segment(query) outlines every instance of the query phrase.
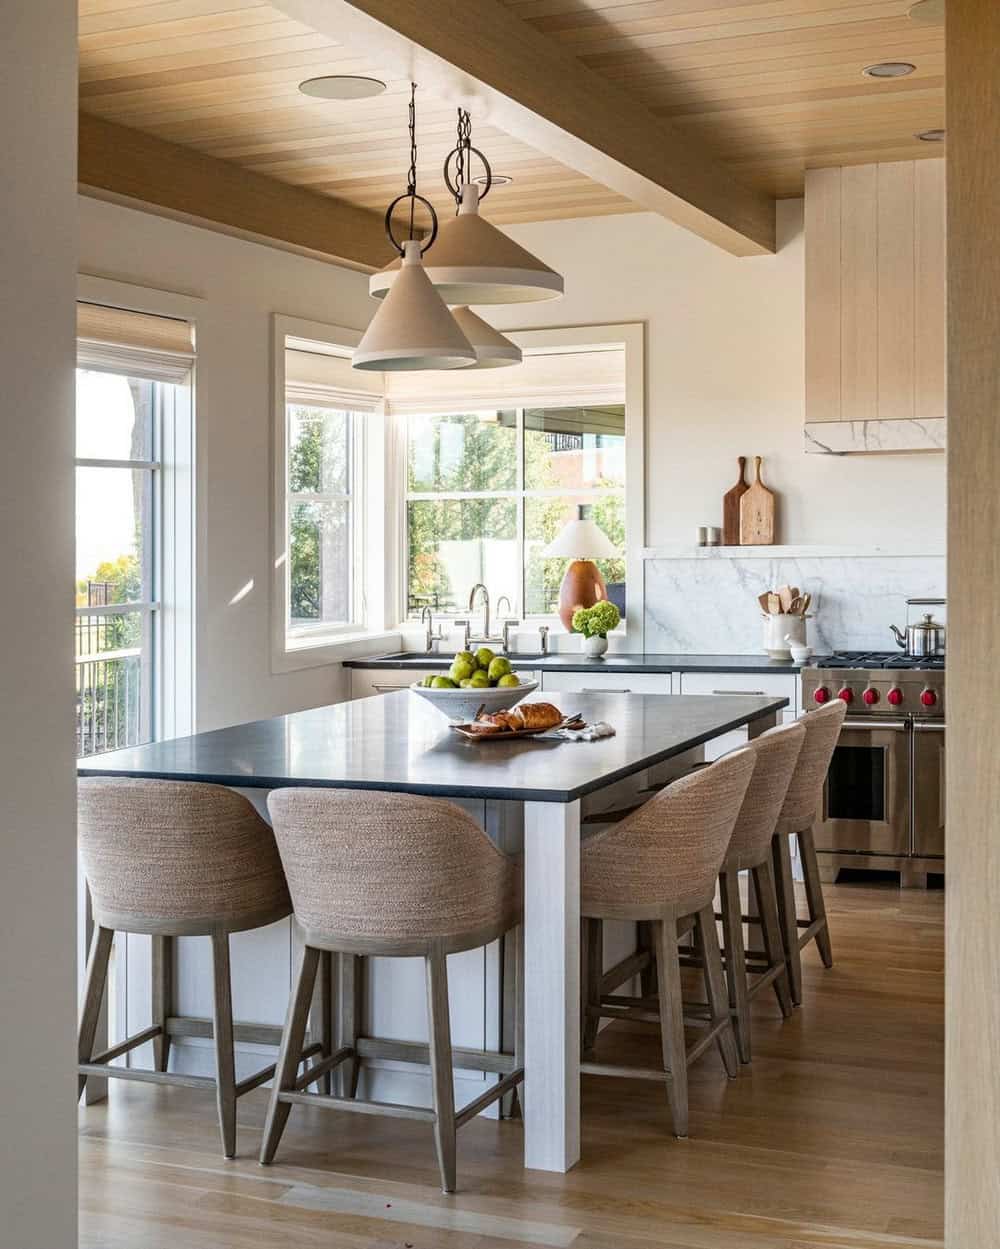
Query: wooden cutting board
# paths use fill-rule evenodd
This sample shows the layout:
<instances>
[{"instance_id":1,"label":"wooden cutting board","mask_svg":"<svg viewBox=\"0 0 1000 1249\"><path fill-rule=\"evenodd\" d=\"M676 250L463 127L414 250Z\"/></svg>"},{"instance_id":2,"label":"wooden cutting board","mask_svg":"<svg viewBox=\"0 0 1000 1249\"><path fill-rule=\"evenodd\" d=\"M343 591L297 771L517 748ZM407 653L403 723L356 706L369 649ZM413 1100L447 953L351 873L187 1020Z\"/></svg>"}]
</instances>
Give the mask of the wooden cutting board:
<instances>
[{"instance_id":1,"label":"wooden cutting board","mask_svg":"<svg viewBox=\"0 0 1000 1249\"><path fill-rule=\"evenodd\" d=\"M764 485L761 479L762 456L754 456L754 480L740 499L740 545L766 545L773 544L775 540L775 494Z\"/></svg>"},{"instance_id":2,"label":"wooden cutting board","mask_svg":"<svg viewBox=\"0 0 1000 1249\"><path fill-rule=\"evenodd\" d=\"M740 517L740 501L748 488L745 481L745 473L746 457L740 456L738 460L739 470L739 478L736 484L723 495L723 546L739 545L741 540L740 535L741 526Z\"/></svg>"}]
</instances>

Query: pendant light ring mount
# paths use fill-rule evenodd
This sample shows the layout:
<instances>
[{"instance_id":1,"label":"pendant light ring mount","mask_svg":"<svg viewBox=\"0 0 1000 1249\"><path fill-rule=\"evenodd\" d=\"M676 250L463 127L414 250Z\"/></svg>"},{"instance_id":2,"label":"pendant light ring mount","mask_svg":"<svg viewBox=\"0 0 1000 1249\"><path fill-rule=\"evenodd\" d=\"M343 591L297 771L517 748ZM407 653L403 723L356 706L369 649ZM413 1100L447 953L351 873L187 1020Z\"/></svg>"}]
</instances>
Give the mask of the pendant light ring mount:
<instances>
[{"instance_id":1,"label":"pendant light ring mount","mask_svg":"<svg viewBox=\"0 0 1000 1249\"><path fill-rule=\"evenodd\" d=\"M471 154L475 154L483 165L486 176L485 183L476 184L480 187L478 197L480 201L484 199L493 185L493 177L490 163L482 151L468 143L463 154L458 147L451 150L446 158L443 169L443 176L446 186L458 206L461 202L462 188L466 182L471 180ZM458 176L453 183L451 175L452 161L458 159ZM464 165L468 160L468 167Z\"/></svg>"},{"instance_id":2,"label":"pendant light ring mount","mask_svg":"<svg viewBox=\"0 0 1000 1249\"><path fill-rule=\"evenodd\" d=\"M421 256L431 247L437 237L438 229L438 216L433 206L429 200L413 191L408 190L394 199L389 205L386 211L384 221L386 236L398 254L403 257L405 249L403 245L397 241L392 231L392 220L396 207L405 200L410 200L410 239L412 240L412 233L413 211L417 203L422 204L428 210L431 220L431 231L420 243Z\"/></svg>"}]
</instances>

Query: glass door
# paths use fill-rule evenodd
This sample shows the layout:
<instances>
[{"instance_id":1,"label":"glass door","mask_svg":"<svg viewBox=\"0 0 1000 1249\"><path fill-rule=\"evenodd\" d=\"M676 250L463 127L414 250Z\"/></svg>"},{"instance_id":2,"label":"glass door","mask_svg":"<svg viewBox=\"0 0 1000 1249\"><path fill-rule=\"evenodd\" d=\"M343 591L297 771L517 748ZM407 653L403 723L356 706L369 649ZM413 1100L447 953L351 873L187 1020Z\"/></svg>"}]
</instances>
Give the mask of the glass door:
<instances>
[{"instance_id":1,"label":"glass door","mask_svg":"<svg viewBox=\"0 0 1000 1249\"><path fill-rule=\"evenodd\" d=\"M822 817L814 831L817 850L896 855L909 854L910 831L909 756L909 731L905 721L886 721L879 724L846 721L834 753L823 794Z\"/></svg>"}]
</instances>

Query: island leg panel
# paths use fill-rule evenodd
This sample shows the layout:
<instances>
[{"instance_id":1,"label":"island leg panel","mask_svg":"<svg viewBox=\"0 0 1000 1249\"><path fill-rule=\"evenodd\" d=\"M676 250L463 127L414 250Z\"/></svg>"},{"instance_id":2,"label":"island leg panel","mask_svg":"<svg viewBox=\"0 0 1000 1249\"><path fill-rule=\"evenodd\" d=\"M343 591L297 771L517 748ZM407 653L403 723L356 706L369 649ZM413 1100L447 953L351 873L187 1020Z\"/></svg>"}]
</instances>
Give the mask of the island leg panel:
<instances>
[{"instance_id":1,"label":"island leg panel","mask_svg":"<svg viewBox=\"0 0 1000 1249\"><path fill-rule=\"evenodd\" d=\"M580 803L525 803L524 845L525 885L524 951L525 973L525 1104L524 1109L525 1167L564 1173L573 1167L580 1157L580 966Z\"/></svg>"}]
</instances>

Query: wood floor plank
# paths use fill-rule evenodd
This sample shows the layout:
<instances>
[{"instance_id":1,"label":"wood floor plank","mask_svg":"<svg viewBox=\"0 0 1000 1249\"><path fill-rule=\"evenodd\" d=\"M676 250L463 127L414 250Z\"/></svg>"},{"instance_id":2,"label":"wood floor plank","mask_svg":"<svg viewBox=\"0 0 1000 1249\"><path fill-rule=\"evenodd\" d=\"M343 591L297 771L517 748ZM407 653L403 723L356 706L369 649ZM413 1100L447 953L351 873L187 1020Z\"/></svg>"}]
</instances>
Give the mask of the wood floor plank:
<instances>
[{"instance_id":1,"label":"wood floor plank","mask_svg":"<svg viewBox=\"0 0 1000 1249\"><path fill-rule=\"evenodd\" d=\"M521 1123L476 1120L459 1133L459 1193L441 1195L431 1133L425 1125L303 1110L290 1118L277 1165L262 1170L255 1160L268 1095L259 1089L239 1101L239 1157L225 1163L218 1155L214 1100L192 1090L112 1084L110 1101L81 1109L81 1246L85 1249L319 1249L537 1249L940 1249L942 1242L943 894L867 884L826 887L838 963L826 972L813 948L804 955L804 1006L785 1023L767 994L753 1002L753 1065L729 1082L714 1052L690 1069L690 1140L674 1140L661 1092L644 1083L588 1076L583 1083L583 1157L568 1176L523 1171ZM659 1041L653 1030L615 1023L598 1038L597 1057L642 1067L655 1064Z\"/></svg>"}]
</instances>

